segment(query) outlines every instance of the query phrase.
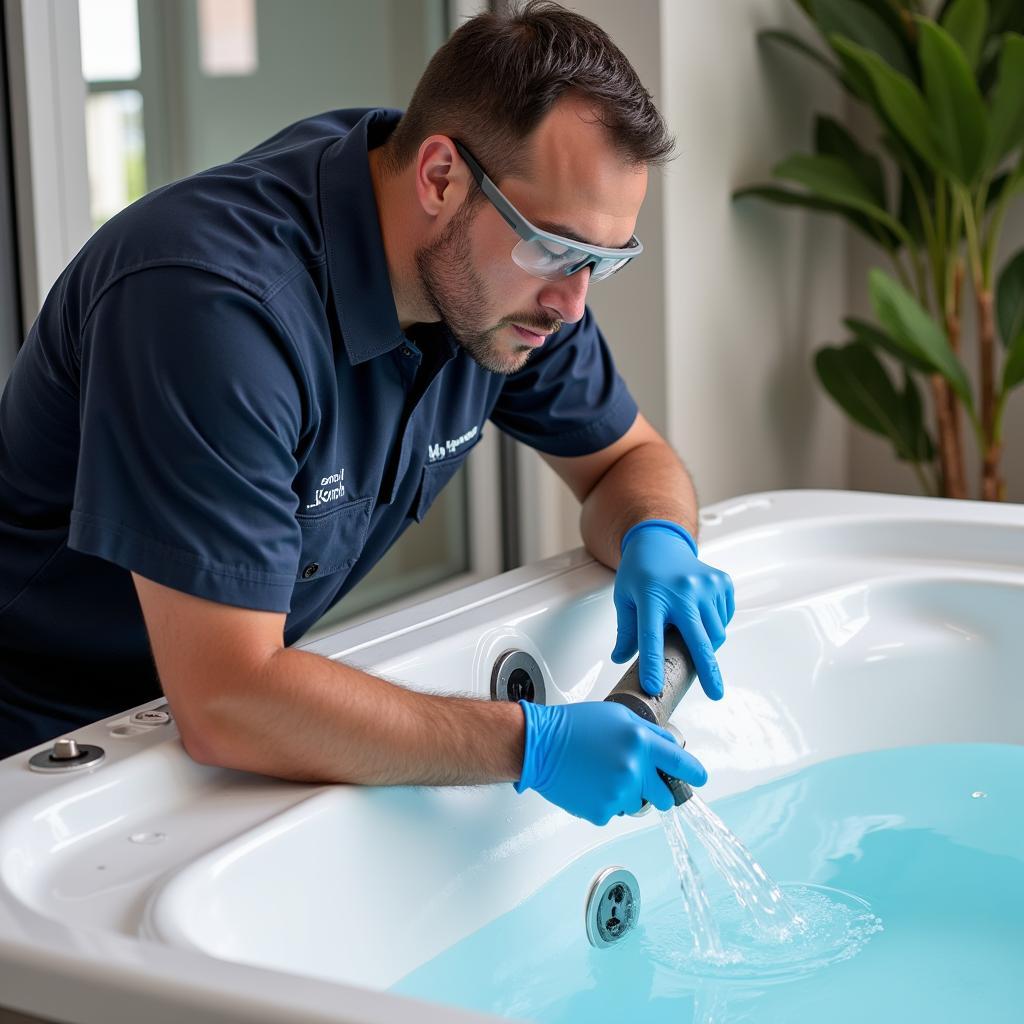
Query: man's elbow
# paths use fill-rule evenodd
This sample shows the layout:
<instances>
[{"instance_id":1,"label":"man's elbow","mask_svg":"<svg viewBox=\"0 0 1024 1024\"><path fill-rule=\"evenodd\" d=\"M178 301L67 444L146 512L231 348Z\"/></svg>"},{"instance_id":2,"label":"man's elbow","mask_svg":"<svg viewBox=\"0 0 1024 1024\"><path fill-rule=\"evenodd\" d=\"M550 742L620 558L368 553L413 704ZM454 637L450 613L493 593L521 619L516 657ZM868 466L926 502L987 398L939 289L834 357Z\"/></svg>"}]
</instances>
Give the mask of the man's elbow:
<instances>
[{"instance_id":1,"label":"man's elbow","mask_svg":"<svg viewBox=\"0 0 1024 1024\"><path fill-rule=\"evenodd\" d=\"M190 758L199 764L214 767L226 767L221 758L216 754L213 746L205 741L199 733L191 730L187 732L179 728L179 733L183 748Z\"/></svg>"}]
</instances>

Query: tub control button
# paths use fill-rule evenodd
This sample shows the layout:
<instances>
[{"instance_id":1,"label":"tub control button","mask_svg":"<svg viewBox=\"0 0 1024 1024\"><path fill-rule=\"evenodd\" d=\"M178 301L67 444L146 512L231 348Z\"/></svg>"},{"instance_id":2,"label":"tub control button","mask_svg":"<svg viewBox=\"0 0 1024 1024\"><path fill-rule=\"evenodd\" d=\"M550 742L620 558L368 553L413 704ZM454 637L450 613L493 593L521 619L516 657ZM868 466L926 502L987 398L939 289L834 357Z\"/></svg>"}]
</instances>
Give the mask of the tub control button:
<instances>
[{"instance_id":1,"label":"tub control button","mask_svg":"<svg viewBox=\"0 0 1024 1024\"><path fill-rule=\"evenodd\" d=\"M52 758L56 761L63 761L74 760L82 756L77 743L73 738L63 738L56 741L52 750Z\"/></svg>"},{"instance_id":2,"label":"tub control button","mask_svg":"<svg viewBox=\"0 0 1024 1024\"><path fill-rule=\"evenodd\" d=\"M138 711L132 716L131 721L138 724L154 726L165 725L171 721L171 717L168 712L159 708Z\"/></svg>"},{"instance_id":3,"label":"tub control button","mask_svg":"<svg viewBox=\"0 0 1024 1024\"><path fill-rule=\"evenodd\" d=\"M97 765L105 758L105 752L101 747L85 744L80 745L72 738L67 737L56 740L52 748L37 753L29 759L30 770L47 773L66 772Z\"/></svg>"}]
</instances>

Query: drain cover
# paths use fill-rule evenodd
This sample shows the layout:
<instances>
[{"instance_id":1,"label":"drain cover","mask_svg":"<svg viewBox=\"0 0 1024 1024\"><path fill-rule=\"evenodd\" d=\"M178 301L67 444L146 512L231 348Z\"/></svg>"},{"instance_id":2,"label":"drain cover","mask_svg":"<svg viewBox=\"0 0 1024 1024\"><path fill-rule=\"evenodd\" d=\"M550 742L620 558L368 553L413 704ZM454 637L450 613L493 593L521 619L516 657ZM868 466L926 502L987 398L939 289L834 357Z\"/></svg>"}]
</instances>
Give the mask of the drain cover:
<instances>
[{"instance_id":1,"label":"drain cover","mask_svg":"<svg viewBox=\"0 0 1024 1024\"><path fill-rule=\"evenodd\" d=\"M599 948L610 946L625 937L635 926L638 921L641 903L639 886L636 877L625 868L614 866L603 870L592 881L587 897L585 915L587 937L592 945Z\"/></svg>"}]
</instances>

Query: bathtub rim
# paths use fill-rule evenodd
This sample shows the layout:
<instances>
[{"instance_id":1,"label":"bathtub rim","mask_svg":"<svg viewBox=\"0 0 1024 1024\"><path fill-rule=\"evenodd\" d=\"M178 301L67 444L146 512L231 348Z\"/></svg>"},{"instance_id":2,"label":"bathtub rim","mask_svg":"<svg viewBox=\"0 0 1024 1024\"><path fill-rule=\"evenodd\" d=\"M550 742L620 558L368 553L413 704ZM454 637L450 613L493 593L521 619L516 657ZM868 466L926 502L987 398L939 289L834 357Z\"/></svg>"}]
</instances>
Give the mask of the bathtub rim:
<instances>
[{"instance_id":1,"label":"bathtub rim","mask_svg":"<svg viewBox=\"0 0 1024 1024\"><path fill-rule=\"evenodd\" d=\"M495 1018L373 990L234 963L124 935L68 926L10 903L6 888L0 888L0 989L4 1008L79 1024L147 1019L155 1024L179 1022L186 1013L198 1024L244 1020L273 1022L355 1021L375 1024L407 1019L430 1023L446 1021L483 1021ZM843 491L791 490L752 493L711 505L702 513L701 552L708 561L746 531L828 517L837 522L879 514L885 518L1008 525L1024 529L1024 506ZM416 628L578 569L594 561L580 548L457 591L463 602L451 611L452 594L436 598L300 646L307 650L351 659L354 665L372 659L373 649ZM53 790L54 779L28 772L24 764L32 753L50 746L45 743L0 762L0 824L29 800ZM138 747L110 750L104 768L136 755ZM69 734L90 742L90 731L122 717L123 713ZM142 749L164 742L168 735L152 733L139 739Z\"/></svg>"}]
</instances>

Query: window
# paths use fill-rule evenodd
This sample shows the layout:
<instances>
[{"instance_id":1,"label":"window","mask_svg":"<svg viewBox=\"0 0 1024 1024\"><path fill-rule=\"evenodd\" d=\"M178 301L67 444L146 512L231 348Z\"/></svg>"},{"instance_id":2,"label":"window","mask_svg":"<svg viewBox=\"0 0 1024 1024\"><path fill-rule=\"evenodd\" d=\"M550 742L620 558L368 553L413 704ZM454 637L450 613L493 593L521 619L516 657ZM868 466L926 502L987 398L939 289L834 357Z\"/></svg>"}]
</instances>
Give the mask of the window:
<instances>
[{"instance_id":1,"label":"window","mask_svg":"<svg viewBox=\"0 0 1024 1024\"><path fill-rule=\"evenodd\" d=\"M87 88L85 119L91 220L95 228L147 191L146 161L138 9L137 0L79 0L82 70Z\"/></svg>"}]
</instances>

